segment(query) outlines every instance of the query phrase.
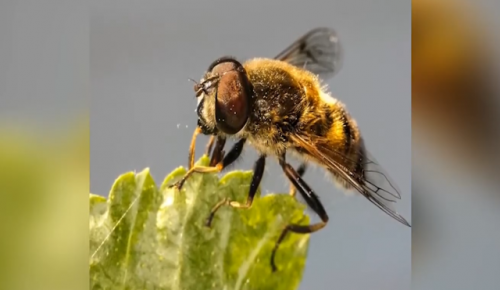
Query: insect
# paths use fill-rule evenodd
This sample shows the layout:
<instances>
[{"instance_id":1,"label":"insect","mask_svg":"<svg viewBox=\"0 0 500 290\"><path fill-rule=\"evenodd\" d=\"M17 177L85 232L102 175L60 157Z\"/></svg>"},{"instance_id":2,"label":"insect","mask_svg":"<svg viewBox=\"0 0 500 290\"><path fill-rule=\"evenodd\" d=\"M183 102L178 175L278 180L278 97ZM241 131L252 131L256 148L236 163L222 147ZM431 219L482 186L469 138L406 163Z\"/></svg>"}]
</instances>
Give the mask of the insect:
<instances>
[{"instance_id":1,"label":"insect","mask_svg":"<svg viewBox=\"0 0 500 290\"><path fill-rule=\"evenodd\" d=\"M341 102L332 97L320 82L334 76L342 66L342 47L335 31L328 28L315 28L300 38L273 59L255 58L242 63L230 56L217 59L211 64L199 83L195 83L194 88L196 93L198 121L189 150L189 169L182 179L170 186L180 189L191 174L220 172L239 158L245 144L249 143L259 152L246 202L242 203L226 198L216 204L206 220L206 225L210 226L217 210L223 206L245 209L250 208L262 178L267 156L275 157L292 185L289 193L293 196L298 191L312 210L321 218L321 222L308 225L289 224L283 230L276 243L271 255L271 266L273 271L277 270L274 260L279 245L289 232L307 234L315 232L325 227L329 218L318 197L302 177L309 162L316 163L328 171L337 182L347 190L355 190L387 214L406 226L410 226L408 222L392 208L392 204L401 197L399 191L382 167L378 165L365 148L359 129ZM209 166L194 166L195 142L198 134L211 135L207 148L207 154L213 150ZM285 159L288 152L304 160L296 170ZM225 154L224 145L230 137L237 140L233 147Z\"/></svg>"}]
</instances>

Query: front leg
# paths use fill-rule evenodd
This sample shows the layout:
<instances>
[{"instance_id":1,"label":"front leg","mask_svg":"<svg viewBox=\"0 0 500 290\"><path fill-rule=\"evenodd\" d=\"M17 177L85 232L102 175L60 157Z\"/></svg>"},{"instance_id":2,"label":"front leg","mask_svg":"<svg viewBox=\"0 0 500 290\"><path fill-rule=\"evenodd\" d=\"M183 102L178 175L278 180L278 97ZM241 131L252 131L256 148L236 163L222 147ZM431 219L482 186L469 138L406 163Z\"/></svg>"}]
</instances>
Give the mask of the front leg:
<instances>
[{"instance_id":1,"label":"front leg","mask_svg":"<svg viewBox=\"0 0 500 290\"><path fill-rule=\"evenodd\" d=\"M244 146L246 139L240 139L231 149L221 162L219 162L214 166L194 166L189 169L182 179L171 185L167 188L177 187L180 191L186 180L194 173L218 173L231 164L240 156Z\"/></svg>"},{"instance_id":2,"label":"front leg","mask_svg":"<svg viewBox=\"0 0 500 290\"><path fill-rule=\"evenodd\" d=\"M188 159L188 169L191 169L194 165L195 150L196 140L197 136L201 133L201 128L199 127L197 127L194 132L192 138L189 150Z\"/></svg>"},{"instance_id":3,"label":"front leg","mask_svg":"<svg viewBox=\"0 0 500 290\"><path fill-rule=\"evenodd\" d=\"M209 157L212 150L215 140L215 136L213 135L211 135L209 140L206 146L206 149L205 154Z\"/></svg>"}]
</instances>

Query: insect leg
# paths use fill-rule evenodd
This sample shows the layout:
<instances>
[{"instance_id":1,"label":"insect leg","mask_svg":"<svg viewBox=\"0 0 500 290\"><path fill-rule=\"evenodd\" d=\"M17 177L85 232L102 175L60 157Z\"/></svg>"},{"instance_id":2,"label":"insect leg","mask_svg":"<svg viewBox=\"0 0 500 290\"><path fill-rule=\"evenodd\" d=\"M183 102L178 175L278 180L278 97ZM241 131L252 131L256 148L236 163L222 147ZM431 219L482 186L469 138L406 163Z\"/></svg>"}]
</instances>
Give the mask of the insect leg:
<instances>
[{"instance_id":1,"label":"insect leg","mask_svg":"<svg viewBox=\"0 0 500 290\"><path fill-rule=\"evenodd\" d=\"M215 144L214 150L211 157L209 166L214 166L218 163L223 159L225 153L223 150L224 147L226 142L226 139L221 137L217 137L217 141ZM209 152L207 154L208 156L211 152L212 148L211 148L206 152ZM216 138L212 136L211 138L211 142L213 143L212 138Z\"/></svg>"},{"instance_id":2,"label":"insect leg","mask_svg":"<svg viewBox=\"0 0 500 290\"><path fill-rule=\"evenodd\" d=\"M307 164L308 163L304 162L302 163L301 163L297 170L298 175L301 177L304 175L307 168ZM289 194L293 197L295 197L296 193L296 187L292 184L290 188L290 190Z\"/></svg>"},{"instance_id":3,"label":"insect leg","mask_svg":"<svg viewBox=\"0 0 500 290\"><path fill-rule=\"evenodd\" d=\"M261 155L255 163L254 168L254 172L250 186L246 203L242 204L236 201L233 201L228 198L224 199L215 205L206 221L206 226L210 227L213 219L218 209L224 205L233 207L234 208L240 208L247 209L251 207L254 198L261 181L264 172L265 166L266 155Z\"/></svg>"},{"instance_id":4,"label":"insect leg","mask_svg":"<svg viewBox=\"0 0 500 290\"><path fill-rule=\"evenodd\" d=\"M274 260L275 260L275 256L279 246L286 236L290 231L296 233L303 234L307 234L315 232L325 227L329 219L329 218L323 206L314 192L300 176L298 173L290 164L286 163L284 154L282 155L279 161L285 174L302 196L308 204L322 220L320 223L312 224L306 226L302 225L290 224L285 227L276 243L271 255L271 266L273 271L277 270Z\"/></svg>"},{"instance_id":5,"label":"insect leg","mask_svg":"<svg viewBox=\"0 0 500 290\"><path fill-rule=\"evenodd\" d=\"M244 146L246 139L240 139L231 149L221 162L219 162L214 166L194 166L188 170L181 180L169 186L169 188L176 187L180 190L187 179L194 173L217 173L221 171L235 161L240 155Z\"/></svg>"},{"instance_id":6,"label":"insect leg","mask_svg":"<svg viewBox=\"0 0 500 290\"><path fill-rule=\"evenodd\" d=\"M215 140L215 136L213 135L211 135L209 140L207 144L205 153L206 155L210 155Z\"/></svg>"},{"instance_id":7,"label":"insect leg","mask_svg":"<svg viewBox=\"0 0 500 290\"><path fill-rule=\"evenodd\" d=\"M194 131L191 142L189 150L188 159L188 169L191 169L194 165L195 149L197 134L198 136L201 132L201 128L199 127L197 127Z\"/></svg>"}]
</instances>

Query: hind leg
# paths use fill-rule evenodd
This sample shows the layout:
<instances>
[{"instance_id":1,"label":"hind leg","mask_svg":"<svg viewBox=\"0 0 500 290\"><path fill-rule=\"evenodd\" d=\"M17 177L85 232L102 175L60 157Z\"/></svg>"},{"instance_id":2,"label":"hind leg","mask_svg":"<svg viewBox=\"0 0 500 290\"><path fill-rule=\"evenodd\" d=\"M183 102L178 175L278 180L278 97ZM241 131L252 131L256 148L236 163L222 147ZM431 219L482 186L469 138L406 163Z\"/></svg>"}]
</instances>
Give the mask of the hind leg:
<instances>
[{"instance_id":1,"label":"hind leg","mask_svg":"<svg viewBox=\"0 0 500 290\"><path fill-rule=\"evenodd\" d=\"M279 246L289 232L292 232L300 234L308 234L316 232L325 227L329 219L329 218L323 206L314 192L293 167L285 161L285 154L280 158L279 162L285 174L307 203L321 219L321 222L308 225L304 225L290 224L285 227L276 243L271 255L271 265L273 272L277 270L275 263L275 256Z\"/></svg>"},{"instance_id":2,"label":"hind leg","mask_svg":"<svg viewBox=\"0 0 500 290\"><path fill-rule=\"evenodd\" d=\"M298 168L297 170L297 174L301 177L304 175L307 168L307 163L303 162ZM292 184L290 187L290 189L289 194L293 197L295 197L296 193L296 187Z\"/></svg>"}]
</instances>

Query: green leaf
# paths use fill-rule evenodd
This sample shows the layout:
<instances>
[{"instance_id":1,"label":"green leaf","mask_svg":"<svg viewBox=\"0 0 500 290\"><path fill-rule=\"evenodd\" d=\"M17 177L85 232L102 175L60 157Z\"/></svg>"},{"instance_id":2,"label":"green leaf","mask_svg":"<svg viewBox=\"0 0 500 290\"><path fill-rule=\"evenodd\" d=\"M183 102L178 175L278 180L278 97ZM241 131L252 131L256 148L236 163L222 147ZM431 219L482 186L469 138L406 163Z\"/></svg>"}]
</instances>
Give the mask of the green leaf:
<instances>
[{"instance_id":1,"label":"green leaf","mask_svg":"<svg viewBox=\"0 0 500 290\"><path fill-rule=\"evenodd\" d=\"M305 207L288 194L270 194L260 198L260 189L250 209L236 209L225 206L218 211L210 229L204 223L214 205L225 197L245 203L253 172L232 171L219 180L217 174L192 174L180 192L166 186L180 179L187 171L181 167L169 174L158 190L148 168L137 174L132 172L123 174L115 182L107 200L100 196L90 194L90 279L91 289L177 289L181 290L234 289L297 289L301 280L308 248L309 235L289 234L281 244L276 256L277 272L271 272L270 259L272 250L284 226L289 223L309 224L309 218L303 214ZM198 163L206 166L209 160L205 155Z\"/></svg>"}]
</instances>

